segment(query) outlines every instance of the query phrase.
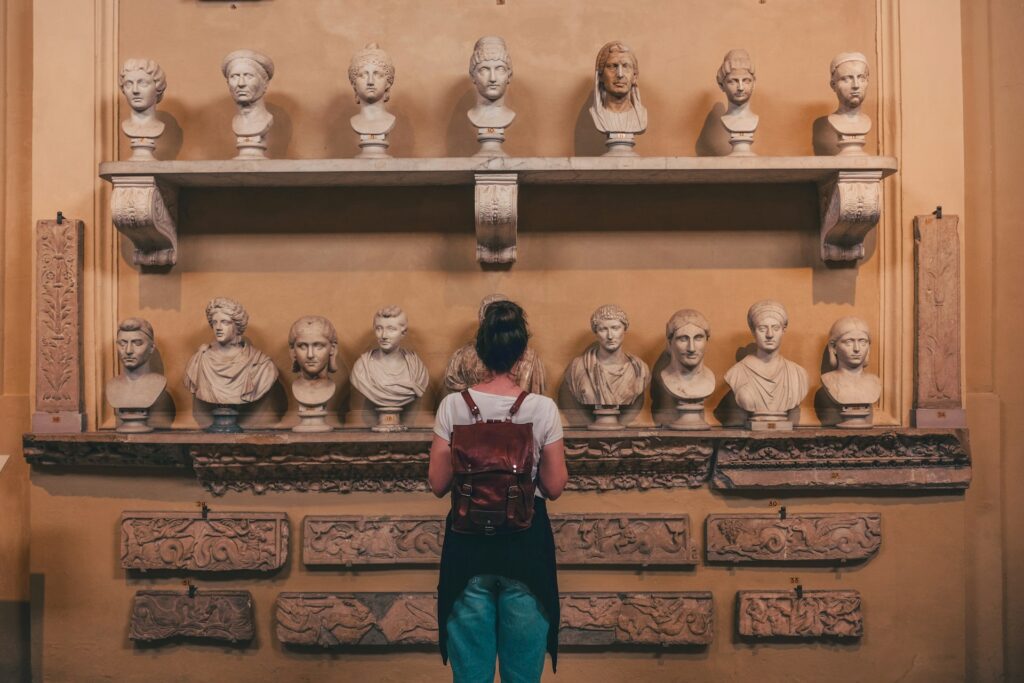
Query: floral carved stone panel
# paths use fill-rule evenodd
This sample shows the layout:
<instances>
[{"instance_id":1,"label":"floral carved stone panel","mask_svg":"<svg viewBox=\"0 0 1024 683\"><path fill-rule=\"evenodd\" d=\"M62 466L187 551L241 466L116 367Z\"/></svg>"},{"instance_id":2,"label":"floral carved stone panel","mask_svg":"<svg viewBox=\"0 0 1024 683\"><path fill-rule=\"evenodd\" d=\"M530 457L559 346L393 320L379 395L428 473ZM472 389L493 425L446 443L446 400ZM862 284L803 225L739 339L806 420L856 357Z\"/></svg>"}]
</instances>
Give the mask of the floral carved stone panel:
<instances>
[{"instance_id":1,"label":"floral carved stone panel","mask_svg":"<svg viewBox=\"0 0 1024 683\"><path fill-rule=\"evenodd\" d=\"M798 513L781 518L779 514L710 514L706 520L706 556L708 561L721 562L783 562L828 561L840 562L862 560L875 555L881 543L881 515L877 513Z\"/></svg>"},{"instance_id":2,"label":"floral carved stone panel","mask_svg":"<svg viewBox=\"0 0 1024 683\"><path fill-rule=\"evenodd\" d=\"M792 591L738 591L737 596L737 628L739 635L754 638L771 638L775 637L801 639L832 638L860 638L863 634L863 619L860 593L855 590L809 590L800 595Z\"/></svg>"},{"instance_id":3,"label":"floral carved stone panel","mask_svg":"<svg viewBox=\"0 0 1024 683\"><path fill-rule=\"evenodd\" d=\"M136 592L132 604L128 638L134 641L159 641L174 638L192 638L239 642L252 640L254 633L251 594L247 591L213 590L196 592L193 596L186 592L152 590Z\"/></svg>"},{"instance_id":4,"label":"floral carved stone panel","mask_svg":"<svg viewBox=\"0 0 1024 683\"><path fill-rule=\"evenodd\" d=\"M551 519L559 565L603 564L634 565L684 565L697 563L697 551L692 539L689 515L587 514L553 515ZM303 562L308 565L432 564L439 563L444 530L444 518L434 516L368 517L362 516L308 516L303 523Z\"/></svg>"},{"instance_id":5,"label":"floral carved stone panel","mask_svg":"<svg viewBox=\"0 0 1024 683\"><path fill-rule=\"evenodd\" d=\"M209 512L205 516L197 512L123 512L121 522L121 566L126 569L151 570L231 571L239 570L272 571L281 568L287 559L289 532L288 516L283 513L255 513L243 512L221 513Z\"/></svg>"},{"instance_id":6,"label":"floral carved stone panel","mask_svg":"<svg viewBox=\"0 0 1024 683\"><path fill-rule=\"evenodd\" d=\"M280 642L291 645L324 647L393 646L437 645L436 599L433 593L280 593L276 606L276 633ZM653 646L708 645L713 638L713 608L711 592L599 593L562 593L561 602L560 644L564 646Z\"/></svg>"}]
</instances>

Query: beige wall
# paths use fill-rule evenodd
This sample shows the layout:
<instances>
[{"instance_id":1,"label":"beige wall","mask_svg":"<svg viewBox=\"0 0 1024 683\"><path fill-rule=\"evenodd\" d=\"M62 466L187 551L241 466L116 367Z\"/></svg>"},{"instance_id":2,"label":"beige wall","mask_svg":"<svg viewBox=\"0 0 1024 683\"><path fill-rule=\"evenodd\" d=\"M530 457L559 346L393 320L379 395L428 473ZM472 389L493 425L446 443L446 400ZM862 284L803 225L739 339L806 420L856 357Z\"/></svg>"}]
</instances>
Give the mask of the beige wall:
<instances>
[{"instance_id":1,"label":"beige wall","mask_svg":"<svg viewBox=\"0 0 1024 683\"><path fill-rule=\"evenodd\" d=\"M503 290L526 305L555 396L563 367L590 341L585 322L594 306L615 300L632 315L628 348L653 365L660 352L663 321L681 305L703 308L716 328L707 362L721 375L747 337L742 317L749 302L766 295L785 300L793 323L786 353L810 369L818 368L828 324L839 315L860 314L879 331L873 362L887 380L882 420L906 424L911 366L911 219L939 205L963 217L970 353L967 371L977 479L966 499L959 496L792 496L784 501L791 510L882 510L885 535L881 555L865 565L843 569L699 568L681 572L571 571L561 575L564 590L714 590L718 618L715 643L705 654L567 654L557 680L790 680L827 671L834 680L994 681L1004 670L1002 614L1007 614L1007 644L1021 641L1019 577L1024 550L1011 532L1022 516L1000 483L1022 480L1008 449L1024 398L1014 394L1012 295L1022 246L1012 230L1014 154L993 152L990 143L1007 137L1016 104L1006 92L1020 16L1007 2L972 7L947 0L849 0L809 13L801 1L631 4L643 22L621 35L621 9L581 2L407 3L359 8L328 2L195 3L35 0L34 92L23 67L12 76L33 99L31 184L25 160L13 174L10 136L4 200L4 395L28 392L26 348L26 224L60 210L87 221L86 371L90 419L105 427L114 424L102 407L102 381L115 371L110 343L117 317L141 314L154 322L182 427L196 423L179 377L188 356L207 337L201 306L213 295L236 296L252 313L251 336L286 371L286 328L299 313L322 312L338 323L347 364L370 344L369 317L377 306L397 300L411 313L410 345L423 354L436 388L447 354L470 333L479 296ZM194 193L182 222L181 261L170 274L141 274L125 263L106 214L106 189L96 178L96 163L128 152L113 134L124 107L114 91L117 62L135 54L159 59L170 80L163 108L174 120L163 152L184 160L229 157L232 107L217 66L224 53L241 46L265 50L278 64L268 100L274 113L277 157L346 157L356 152L346 120L356 111L344 73L351 53L371 38L392 52L398 73L391 109L399 117L392 151L398 156L453 156L475 149L463 111L473 102L464 69L474 38L496 31L508 40L517 69L509 103L520 114L506 148L515 155L584 155L599 149L587 122L588 72L599 44L616 36L632 43L640 58L644 102L651 113L651 128L638 143L643 154L689 155L706 112L720 99L712 77L726 49L743 45L758 65L759 152L780 155L810 154L809 123L832 107L826 64L839 49L861 49L873 58L873 149L900 157L901 173L886 183L883 227L869 239L869 258L856 270L827 270L817 261L814 194L790 190L713 188L706 191L624 188L619 192L522 190L519 264L508 272L482 272L473 260L471 191ZM141 586L172 587L176 581L128 578L116 566L116 520L123 509L189 509L202 498L218 509L285 510L296 528L304 514L424 512L444 507L424 496L238 495L213 500L191 480L35 474L32 487L32 570L41 580L36 676L43 681L116 674L121 680L178 680L200 669L219 679L350 675L352 679L443 680L446 673L433 655L325 656L285 652L272 636L272 599L279 590L431 590L432 571L307 572L296 559L271 579L230 582L255 592L258 641L245 651L187 645L138 651L126 640L128 599ZM749 645L732 642L732 595L738 588L787 587L795 575L808 587L853 587L864 593L867 634L858 645ZM566 495L557 511L687 511L697 525L707 512L767 510L767 496L726 496L700 491ZM0 539L23 557L27 505L15 502ZM0 495L24 490L24 465L0 474ZM282 405L264 405L258 419L286 424L293 417ZM24 117L27 97L12 98L9 75L5 130L11 130L14 103ZM18 14L23 30L6 47L29 51L29 16ZM28 405L19 397L2 416L23 425ZM9 599L24 599L28 576L19 571ZM66 98L60 83L75 82L81 98ZM430 399L412 420L429 424ZM1024 671L1010 646L1007 671ZM344 419L356 426L366 417L351 409ZM649 406L636 419L650 423Z\"/></svg>"}]
</instances>

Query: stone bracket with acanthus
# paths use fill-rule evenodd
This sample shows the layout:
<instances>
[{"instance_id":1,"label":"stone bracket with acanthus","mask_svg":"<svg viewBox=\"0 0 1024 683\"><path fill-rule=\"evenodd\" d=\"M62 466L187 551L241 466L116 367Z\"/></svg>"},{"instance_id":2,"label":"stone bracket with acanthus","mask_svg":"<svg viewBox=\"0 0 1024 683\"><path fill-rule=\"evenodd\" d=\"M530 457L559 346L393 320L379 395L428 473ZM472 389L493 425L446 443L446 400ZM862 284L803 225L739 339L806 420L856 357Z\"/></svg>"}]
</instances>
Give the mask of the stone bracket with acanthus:
<instances>
[{"instance_id":1,"label":"stone bracket with acanthus","mask_svg":"<svg viewBox=\"0 0 1024 683\"><path fill-rule=\"evenodd\" d=\"M115 228L131 241L134 246L132 264L143 266L173 266L177 260L177 187L160 181L154 176L112 176L111 213Z\"/></svg>"},{"instance_id":2,"label":"stone bracket with acanthus","mask_svg":"<svg viewBox=\"0 0 1024 683\"><path fill-rule=\"evenodd\" d=\"M477 245L476 254L478 262L488 264L511 264L517 260L518 181L517 173L475 173L474 177L475 183L475 193L474 208Z\"/></svg>"},{"instance_id":3,"label":"stone bracket with acanthus","mask_svg":"<svg viewBox=\"0 0 1024 683\"><path fill-rule=\"evenodd\" d=\"M835 176L819 184L818 188L821 208L821 222L820 231L821 257L826 263L858 261L865 257L864 241L867 235L878 223L881 211L881 183L883 172L876 170L838 171Z\"/></svg>"}]
</instances>

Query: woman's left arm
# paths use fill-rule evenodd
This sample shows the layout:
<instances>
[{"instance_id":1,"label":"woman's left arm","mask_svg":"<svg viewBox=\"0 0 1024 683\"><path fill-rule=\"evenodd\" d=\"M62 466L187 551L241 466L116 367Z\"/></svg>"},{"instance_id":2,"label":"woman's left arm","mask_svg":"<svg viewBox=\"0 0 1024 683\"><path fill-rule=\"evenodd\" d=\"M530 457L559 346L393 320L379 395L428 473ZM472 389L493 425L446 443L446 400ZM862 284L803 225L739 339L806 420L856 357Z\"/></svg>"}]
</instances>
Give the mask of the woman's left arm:
<instances>
[{"instance_id":1,"label":"woman's left arm","mask_svg":"<svg viewBox=\"0 0 1024 683\"><path fill-rule=\"evenodd\" d=\"M450 446L448 442L434 433L430 453L430 458L428 472L428 482L433 494L439 498L443 497L449 492L453 479L453 472Z\"/></svg>"}]
</instances>

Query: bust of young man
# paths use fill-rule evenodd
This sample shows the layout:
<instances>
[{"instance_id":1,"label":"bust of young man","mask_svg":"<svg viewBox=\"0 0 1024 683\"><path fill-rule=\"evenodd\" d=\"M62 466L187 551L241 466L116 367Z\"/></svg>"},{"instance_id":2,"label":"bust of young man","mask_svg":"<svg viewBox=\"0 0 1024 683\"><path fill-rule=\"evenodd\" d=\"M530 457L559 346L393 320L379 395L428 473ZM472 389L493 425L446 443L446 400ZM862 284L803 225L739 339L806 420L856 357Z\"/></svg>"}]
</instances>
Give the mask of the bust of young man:
<instances>
[{"instance_id":1,"label":"bust of young man","mask_svg":"<svg viewBox=\"0 0 1024 683\"><path fill-rule=\"evenodd\" d=\"M716 385L716 379L712 371L704 366L704 359L707 343L710 338L710 326L705 316L696 310L683 309L674 313L666 325L667 349L670 361L661 371L660 376L664 388L677 399L692 401L705 399L713 393Z\"/></svg>"},{"instance_id":2,"label":"bust of young man","mask_svg":"<svg viewBox=\"0 0 1024 683\"><path fill-rule=\"evenodd\" d=\"M156 348L153 327L147 320L133 317L123 320L119 323L115 344L123 373L109 381L106 386L106 395L108 403L116 409L148 409L156 402L166 387L167 380L163 375L153 372L150 366L150 361Z\"/></svg>"},{"instance_id":3,"label":"bust of young man","mask_svg":"<svg viewBox=\"0 0 1024 683\"><path fill-rule=\"evenodd\" d=\"M650 372L646 364L636 356L626 353L622 347L629 322L625 311L616 305L604 305L593 312L591 319L591 328L597 339L583 354L572 361L566 373L568 388L578 403L591 406L627 406L635 402L644 392L649 382Z\"/></svg>"},{"instance_id":4,"label":"bust of young man","mask_svg":"<svg viewBox=\"0 0 1024 683\"><path fill-rule=\"evenodd\" d=\"M406 336L408 329L408 318L399 306L386 306L374 314L373 323L377 347L362 354L353 367L351 382L358 391L377 407L398 408L406 405L423 395L429 383L429 375L426 367L416 353L401 346L402 339Z\"/></svg>"}]
</instances>

